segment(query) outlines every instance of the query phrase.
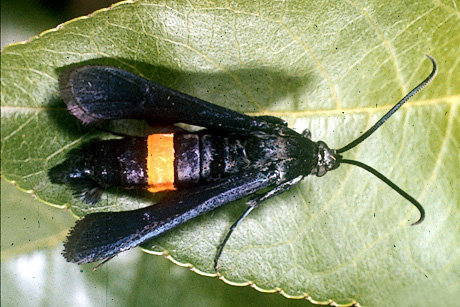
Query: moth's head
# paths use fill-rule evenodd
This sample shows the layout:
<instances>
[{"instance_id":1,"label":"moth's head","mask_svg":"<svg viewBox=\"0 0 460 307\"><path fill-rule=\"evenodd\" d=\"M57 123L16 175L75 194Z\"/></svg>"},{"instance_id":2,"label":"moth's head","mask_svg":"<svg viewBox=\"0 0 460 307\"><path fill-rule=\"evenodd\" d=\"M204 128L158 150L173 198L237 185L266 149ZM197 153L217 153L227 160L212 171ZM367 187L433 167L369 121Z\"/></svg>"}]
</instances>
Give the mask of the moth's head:
<instances>
[{"instance_id":1,"label":"moth's head","mask_svg":"<svg viewBox=\"0 0 460 307\"><path fill-rule=\"evenodd\" d=\"M320 177L326 174L328 171L336 169L340 164L342 157L341 155L337 154L336 150L329 148L325 142L321 141L317 141L318 149L318 161L316 166L312 170L311 174Z\"/></svg>"}]
</instances>

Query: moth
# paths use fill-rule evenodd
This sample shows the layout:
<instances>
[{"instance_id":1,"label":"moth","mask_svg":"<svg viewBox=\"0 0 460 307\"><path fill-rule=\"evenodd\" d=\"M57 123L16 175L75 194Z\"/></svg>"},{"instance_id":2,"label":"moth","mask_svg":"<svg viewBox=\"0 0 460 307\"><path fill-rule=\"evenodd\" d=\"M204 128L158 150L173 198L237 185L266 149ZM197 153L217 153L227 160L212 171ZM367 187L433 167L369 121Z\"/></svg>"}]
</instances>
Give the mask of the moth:
<instances>
[{"instance_id":1,"label":"moth","mask_svg":"<svg viewBox=\"0 0 460 307\"><path fill-rule=\"evenodd\" d=\"M437 64L434 58L427 55L433 66L431 74L412 90L368 130L354 141L339 149L331 149L322 141L312 141L308 129L301 134L289 128L284 120L270 116L249 116L196 98L161 85L121 69L108 66L84 66L67 69L60 75L59 84L61 95L71 113L84 124L95 124L105 121L121 119L141 119L167 127L179 122L206 128L195 132L179 129L166 133L152 134L146 137L126 137L115 139L93 141L70 153L64 162L50 169L49 176L53 183L70 185L82 201L93 204L99 201L105 189L116 186L132 189L146 189L152 192L169 191L159 203L137 210L121 212L105 212L90 214L79 220L69 234L64 246L63 255L67 261L80 264L101 261L105 262L119 253L135 247L200 215L242 198L247 198L247 209L231 227L216 254L215 263L217 269L220 256L226 243L239 223L263 202L288 190L307 176L314 175L320 177L343 164L350 164L363 168L379 178L416 207L420 213L420 219L411 225L421 224L425 216L424 208L413 198L373 168L360 162L343 158L342 154L358 145L372 134L408 100L434 79L437 72Z\"/></svg>"}]
</instances>

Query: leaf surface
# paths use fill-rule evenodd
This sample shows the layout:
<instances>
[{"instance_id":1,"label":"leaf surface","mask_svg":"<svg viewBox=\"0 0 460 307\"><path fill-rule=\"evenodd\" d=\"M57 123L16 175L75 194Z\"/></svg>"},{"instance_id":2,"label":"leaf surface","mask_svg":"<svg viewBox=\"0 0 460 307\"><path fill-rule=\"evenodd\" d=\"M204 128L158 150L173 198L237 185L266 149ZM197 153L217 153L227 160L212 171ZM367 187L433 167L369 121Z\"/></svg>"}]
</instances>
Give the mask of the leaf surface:
<instances>
[{"instance_id":1,"label":"leaf surface","mask_svg":"<svg viewBox=\"0 0 460 307\"><path fill-rule=\"evenodd\" d=\"M2 176L47 203L68 208L77 216L99 211L128 210L150 205L154 198L114 191L105 194L104 202L90 207L79 202L67 187L50 184L46 170L62 161L69 150L101 134L88 127L84 127L68 113L58 93L57 81L60 70L70 65L97 64L118 66L162 84L217 104L249 114L281 116L297 131L310 128L313 140L323 140L333 148L342 147L365 131L397 101L430 73L430 64L423 54L428 53L438 60L440 71L435 81L400 110L372 137L344 156L373 165L424 205L428 217L421 226L407 227L419 217L416 209L377 179L357 168L345 165L321 178L308 177L293 189L261 206L240 225L230 239L221 259L221 274L231 284L252 284L264 291L282 290L289 297L307 297L316 302L346 304L358 302L362 305L401 304L429 301L445 302L458 300L460 240L459 230L460 210L459 178L460 172L460 94L459 79L460 30L459 15L453 3L437 4L425 1L400 4L379 2L342 2L325 5L320 2L259 2L249 3L126 1L85 18L74 20L23 44L12 45L2 50ZM217 248L229 227L244 210L244 202L235 202L182 226L145 245L148 250L170 254L177 262L191 265L198 271L213 275L213 261Z\"/></svg>"}]
</instances>

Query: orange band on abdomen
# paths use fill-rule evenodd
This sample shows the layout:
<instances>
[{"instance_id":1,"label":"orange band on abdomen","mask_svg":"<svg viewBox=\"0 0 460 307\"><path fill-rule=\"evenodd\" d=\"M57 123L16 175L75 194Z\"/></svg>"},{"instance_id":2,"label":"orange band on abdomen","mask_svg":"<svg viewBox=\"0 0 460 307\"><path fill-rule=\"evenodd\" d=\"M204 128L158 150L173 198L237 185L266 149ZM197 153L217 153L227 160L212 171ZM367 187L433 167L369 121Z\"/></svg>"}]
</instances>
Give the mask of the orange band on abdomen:
<instances>
[{"instance_id":1,"label":"orange band on abdomen","mask_svg":"<svg viewBox=\"0 0 460 307\"><path fill-rule=\"evenodd\" d=\"M147 144L148 148L147 165L148 190L151 192L157 192L167 190L175 190L174 181L174 134L153 134L148 136Z\"/></svg>"}]
</instances>

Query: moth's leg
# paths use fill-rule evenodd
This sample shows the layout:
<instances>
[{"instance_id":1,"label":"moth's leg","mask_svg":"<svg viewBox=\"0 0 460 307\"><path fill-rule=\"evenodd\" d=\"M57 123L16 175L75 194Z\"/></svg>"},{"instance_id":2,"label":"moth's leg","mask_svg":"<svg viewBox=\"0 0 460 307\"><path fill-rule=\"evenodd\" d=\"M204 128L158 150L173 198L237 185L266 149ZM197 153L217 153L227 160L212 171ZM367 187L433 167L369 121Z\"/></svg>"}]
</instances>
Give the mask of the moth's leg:
<instances>
[{"instance_id":1,"label":"moth's leg","mask_svg":"<svg viewBox=\"0 0 460 307\"><path fill-rule=\"evenodd\" d=\"M215 267L217 274L218 272L219 260L225 246L231 235L236 228L249 214L251 212L256 208L263 202L272 197L279 195L288 190L293 186L303 179L303 175L300 176L280 184L269 191L267 193L257 197L257 198L252 199L246 203L249 207L246 210L239 218L230 228L227 234L221 244L218 250L215 260Z\"/></svg>"}]
</instances>

